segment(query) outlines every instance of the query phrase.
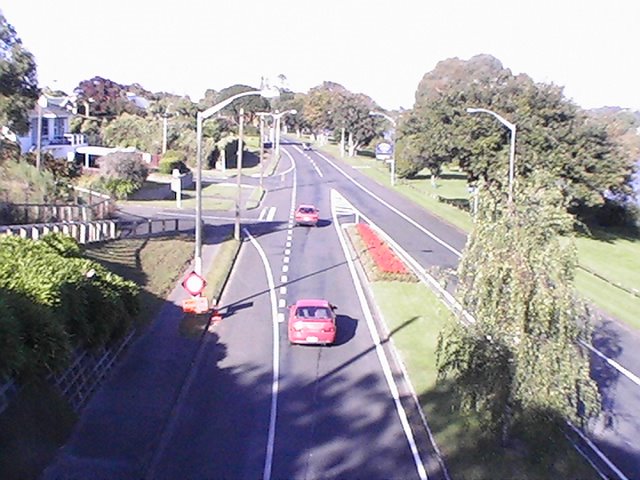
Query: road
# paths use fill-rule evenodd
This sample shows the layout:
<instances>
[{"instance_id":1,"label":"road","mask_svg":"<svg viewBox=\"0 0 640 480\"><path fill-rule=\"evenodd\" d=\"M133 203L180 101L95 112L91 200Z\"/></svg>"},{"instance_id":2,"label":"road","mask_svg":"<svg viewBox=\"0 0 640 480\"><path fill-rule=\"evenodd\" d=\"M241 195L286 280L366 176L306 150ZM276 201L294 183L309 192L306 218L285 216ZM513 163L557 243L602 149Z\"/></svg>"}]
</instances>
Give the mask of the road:
<instances>
[{"instance_id":1,"label":"road","mask_svg":"<svg viewBox=\"0 0 640 480\"><path fill-rule=\"evenodd\" d=\"M95 472L105 471L135 472L147 478L258 478L315 478L319 477L419 478L421 463L431 479L444 476L413 409L407 387L398 380L399 402L393 402L393 386L385 377L382 362L389 357L394 378L400 379L391 355L381 356L375 342L375 333L366 322L367 306L358 300L357 288L339 241L339 231L330 214L329 191L335 189L384 230L427 271L452 278L447 287L452 292L456 281L448 274L455 269L467 235L344 164L319 152L303 152L296 144L283 145L284 156L277 175L267 179L268 193L259 211L242 213L249 240L243 246L222 301L227 311L224 319L199 347L168 418L158 418L163 425L142 448L145 454L95 461L62 454L58 466L89 462ZM591 438L629 478L637 478L640 467L640 422L636 413L640 387L594 355L593 372L604 393L606 413L591 425ZM338 305L339 339L334 347L291 347L286 341L286 325L279 322L289 303L306 296L324 297ZM610 322L598 325L593 344L635 374L640 373L640 359L636 352L637 334ZM300 202L319 205L323 222L318 228L290 227L291 209ZM97 450L101 442L126 442L120 437L128 431L113 427L113 432L88 429L75 435L72 442L94 444ZM209 224L230 224L230 215L205 211ZM136 401L149 401L153 412L154 396L140 394ZM410 430L403 427L403 410L409 419ZM65 452L82 450L68 445ZM412 436L419 448L412 452ZM117 421L125 425L130 421L125 417Z\"/></svg>"}]
</instances>

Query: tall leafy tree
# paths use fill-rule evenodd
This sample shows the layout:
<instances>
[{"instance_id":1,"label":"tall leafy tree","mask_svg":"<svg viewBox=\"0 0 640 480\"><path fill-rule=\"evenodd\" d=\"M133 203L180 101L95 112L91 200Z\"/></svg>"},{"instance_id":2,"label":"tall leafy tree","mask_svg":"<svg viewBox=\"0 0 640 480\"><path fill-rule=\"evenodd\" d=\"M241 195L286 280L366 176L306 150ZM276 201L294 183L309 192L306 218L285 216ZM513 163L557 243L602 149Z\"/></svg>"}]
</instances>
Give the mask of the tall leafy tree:
<instances>
[{"instance_id":1,"label":"tall leafy tree","mask_svg":"<svg viewBox=\"0 0 640 480\"><path fill-rule=\"evenodd\" d=\"M589 311L574 295L574 277L577 261L574 244L568 240L574 219L567 212L560 189L548 190L548 179L538 177L517 192L518 203L506 205L499 189L485 184L481 187L480 209L459 268L459 295L463 307L475 317L475 322L467 326L460 322L441 334L438 347L439 379L453 379L457 394L457 405L464 413L475 412L485 432L507 439L515 429L539 433L549 426L556 426L566 419L580 424L599 411L599 398L596 385L589 375L589 357L579 342L590 343Z\"/></svg>"},{"instance_id":2,"label":"tall leafy tree","mask_svg":"<svg viewBox=\"0 0 640 480\"><path fill-rule=\"evenodd\" d=\"M74 91L79 103L79 110L86 114L88 108L90 116L114 117L126 112L131 114L144 115L145 111L128 99L126 94L130 91L130 86L122 85L112 80L97 76L87 80L81 81ZM134 89L141 93L144 90L136 84Z\"/></svg>"},{"instance_id":3,"label":"tall leafy tree","mask_svg":"<svg viewBox=\"0 0 640 480\"><path fill-rule=\"evenodd\" d=\"M34 107L39 94L36 72L36 64L33 56L23 45L14 28L0 11L0 126L5 126L15 133L22 134L28 132L28 112Z\"/></svg>"},{"instance_id":4,"label":"tall leafy tree","mask_svg":"<svg viewBox=\"0 0 640 480\"><path fill-rule=\"evenodd\" d=\"M466 112L466 107L479 107L494 111L517 125L516 159L516 180L524 179L543 171L552 174L548 177L561 184L572 208L602 204L608 192L628 192L633 162L619 150L603 128L590 121L578 107L564 97L562 88L554 85L536 83L524 74L515 76L496 59L483 54L466 61L451 59L439 63L434 71L425 75L416 92L416 102L411 116L417 119L400 130L400 139L405 135L415 135L414 141L420 148L423 158L436 165L456 161L466 171L470 181L482 180L500 186L506 184L509 153L510 131L489 115L471 115ZM406 163L412 168L400 169L410 176L426 165L398 156L399 167Z\"/></svg>"}]
</instances>

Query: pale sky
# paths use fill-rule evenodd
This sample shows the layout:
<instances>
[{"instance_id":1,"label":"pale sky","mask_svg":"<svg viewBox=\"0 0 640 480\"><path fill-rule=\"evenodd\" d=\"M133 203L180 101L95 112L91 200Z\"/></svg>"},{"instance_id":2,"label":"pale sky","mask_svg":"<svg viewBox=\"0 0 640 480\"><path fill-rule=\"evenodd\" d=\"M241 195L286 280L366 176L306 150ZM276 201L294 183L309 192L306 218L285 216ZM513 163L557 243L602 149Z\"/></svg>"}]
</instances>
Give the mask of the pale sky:
<instances>
[{"instance_id":1,"label":"pale sky","mask_svg":"<svg viewBox=\"0 0 640 480\"><path fill-rule=\"evenodd\" d=\"M440 0L327 0L312 2L305 0L164 0L146 1L3 0L0 9L37 61L39 84L71 92L81 81L97 75L124 84L138 83L148 90L173 92L199 101L208 87L218 90L237 83L258 87L262 76L286 75L291 90L304 92L326 80L342 84L351 91L369 95L384 108L412 108L418 81L440 61L454 57L465 59L480 53L492 54L515 73L526 73L535 80L564 86L566 96L585 108L615 105L640 110L640 0Z\"/></svg>"}]
</instances>

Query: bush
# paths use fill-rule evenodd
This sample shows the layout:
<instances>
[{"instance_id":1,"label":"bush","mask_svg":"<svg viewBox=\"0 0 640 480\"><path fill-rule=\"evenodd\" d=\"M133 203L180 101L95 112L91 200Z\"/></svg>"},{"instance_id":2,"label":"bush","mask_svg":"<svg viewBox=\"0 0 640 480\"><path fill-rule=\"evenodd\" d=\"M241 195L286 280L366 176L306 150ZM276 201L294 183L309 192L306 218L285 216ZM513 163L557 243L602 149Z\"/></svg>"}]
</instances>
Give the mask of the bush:
<instances>
[{"instance_id":1,"label":"bush","mask_svg":"<svg viewBox=\"0 0 640 480\"><path fill-rule=\"evenodd\" d=\"M149 172L147 166L142 160L140 154L136 153L122 152L117 152L106 155L99 160L100 165L101 175L105 177L128 181L134 183L140 188L147 177Z\"/></svg>"},{"instance_id":2,"label":"bush","mask_svg":"<svg viewBox=\"0 0 640 480\"><path fill-rule=\"evenodd\" d=\"M56 370L65 366L73 349L77 347L99 347L119 338L129 330L138 311L138 286L110 272L98 263L78 255L79 249L57 234L44 236L41 240L33 241L15 237L0 237L0 347L3 353L0 363L0 372L30 375Z\"/></svg>"},{"instance_id":3,"label":"bush","mask_svg":"<svg viewBox=\"0 0 640 480\"><path fill-rule=\"evenodd\" d=\"M190 170L189 169L186 164L186 155L184 152L172 150L168 150L163 156L159 163L158 169L160 173L171 174L174 169L178 169L181 174L186 173Z\"/></svg>"},{"instance_id":4,"label":"bush","mask_svg":"<svg viewBox=\"0 0 640 480\"><path fill-rule=\"evenodd\" d=\"M107 177L99 177L91 184L91 188L107 194L117 199L125 199L130 195L138 190L142 186L129 180Z\"/></svg>"}]
</instances>

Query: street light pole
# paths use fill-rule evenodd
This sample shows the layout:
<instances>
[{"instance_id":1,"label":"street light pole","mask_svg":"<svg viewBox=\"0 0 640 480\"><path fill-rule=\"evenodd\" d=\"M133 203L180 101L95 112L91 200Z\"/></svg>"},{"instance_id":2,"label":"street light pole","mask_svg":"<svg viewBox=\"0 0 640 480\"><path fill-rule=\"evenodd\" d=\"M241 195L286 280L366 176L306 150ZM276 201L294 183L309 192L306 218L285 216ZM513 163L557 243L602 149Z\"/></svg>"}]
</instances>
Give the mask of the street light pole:
<instances>
[{"instance_id":1,"label":"street light pole","mask_svg":"<svg viewBox=\"0 0 640 480\"><path fill-rule=\"evenodd\" d=\"M243 136L244 114L244 109L240 107L239 116L239 136L237 156L237 190L235 214L234 231L234 237L236 241L240 241L240 216L241 194L241 178L242 172L243 150Z\"/></svg>"},{"instance_id":2,"label":"street light pole","mask_svg":"<svg viewBox=\"0 0 640 480\"><path fill-rule=\"evenodd\" d=\"M392 138L393 148L391 158L391 165L390 180L391 186L395 186L395 143L396 131L395 133L397 123L393 118L386 114L382 112L376 111L371 111L368 113L372 116L379 116L383 117L387 120L392 124L394 129L393 131Z\"/></svg>"},{"instance_id":3,"label":"street light pole","mask_svg":"<svg viewBox=\"0 0 640 480\"><path fill-rule=\"evenodd\" d=\"M202 188L201 183L202 161L202 129L204 121L230 104L237 99L251 95L260 95L266 98L274 98L280 94L276 89L265 89L242 92L231 97L201 112L197 112L197 147L196 170L195 183L196 181L196 201L195 224L195 241L194 264L194 271L201 276L202 272L202 258L201 254L202 246Z\"/></svg>"},{"instance_id":4,"label":"street light pole","mask_svg":"<svg viewBox=\"0 0 640 480\"><path fill-rule=\"evenodd\" d=\"M510 144L509 167L508 201L510 203L513 201L513 187L515 172L515 149L516 125L510 122L495 112L482 108L466 108L467 113L486 113L491 115L501 122L505 126L510 130Z\"/></svg>"}]
</instances>

